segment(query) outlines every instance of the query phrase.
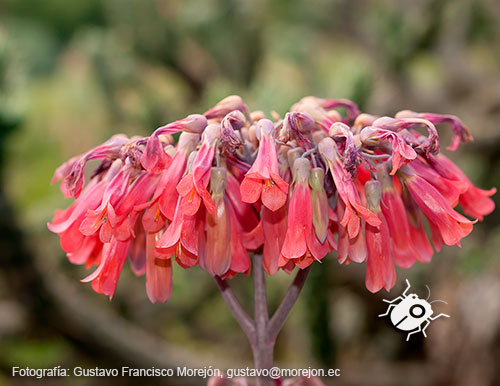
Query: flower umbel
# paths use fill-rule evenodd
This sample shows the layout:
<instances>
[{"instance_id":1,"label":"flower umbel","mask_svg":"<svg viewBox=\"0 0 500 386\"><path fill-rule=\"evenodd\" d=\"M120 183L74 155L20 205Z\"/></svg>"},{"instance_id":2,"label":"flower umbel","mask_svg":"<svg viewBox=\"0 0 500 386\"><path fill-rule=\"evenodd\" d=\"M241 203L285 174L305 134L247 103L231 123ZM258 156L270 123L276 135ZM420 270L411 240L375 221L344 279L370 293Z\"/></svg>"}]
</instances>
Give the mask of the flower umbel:
<instances>
[{"instance_id":1,"label":"flower umbel","mask_svg":"<svg viewBox=\"0 0 500 386\"><path fill-rule=\"evenodd\" d=\"M56 170L52 181L61 181L62 194L76 199L66 210L57 210L48 228L57 234L70 262L98 268L82 281L91 282L95 291L113 298L122 269L127 259L135 275L146 274L146 291L151 302L166 302L171 295L173 262L185 269L198 265L217 278L230 278L240 273L248 275L251 269L250 254L262 255L264 269L271 275L279 271L305 270L312 264L326 258L329 252L337 250L339 263L366 262L366 286L372 292L391 289L396 279L394 265L409 269L416 261L430 263L434 247L438 252L443 245L458 245L472 230L475 223L495 209L491 197L497 190L483 190L476 187L457 165L441 153L436 125L448 123L454 134L451 150L473 138L466 127L456 116L403 111L390 118L361 113L355 103L342 99L302 98L282 119L275 113L270 117L259 111L251 112L239 96L229 96L203 114L194 114L158 128L151 136L142 138L117 135L83 155L71 159ZM83 174L89 160L100 161L87 182ZM182 133L175 141L174 133Z\"/></svg>"}]
</instances>

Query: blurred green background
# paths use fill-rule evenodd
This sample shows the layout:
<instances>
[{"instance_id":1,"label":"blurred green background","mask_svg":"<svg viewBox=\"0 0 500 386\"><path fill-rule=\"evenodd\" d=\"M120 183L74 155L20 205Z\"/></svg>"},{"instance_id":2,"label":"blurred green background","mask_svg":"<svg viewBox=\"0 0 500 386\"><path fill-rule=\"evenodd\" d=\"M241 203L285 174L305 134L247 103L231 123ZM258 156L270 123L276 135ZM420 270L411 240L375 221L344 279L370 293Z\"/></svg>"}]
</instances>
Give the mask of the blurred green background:
<instances>
[{"instance_id":1,"label":"blurred green background","mask_svg":"<svg viewBox=\"0 0 500 386\"><path fill-rule=\"evenodd\" d=\"M174 297L165 305L148 303L142 278L135 278L126 266L113 301L92 292L90 285L77 282L87 274L84 268L69 265L54 236L45 228L55 208L70 205L49 182L55 168L67 159L102 142L115 133L147 135L160 125L193 113L200 113L229 94L240 94L252 110L283 112L305 95L353 99L365 111L382 116L405 109L456 114L469 126L476 140L450 155L480 187L500 186L500 5L497 0L421 0L417 1L305 0L103 0L2 0L0 10L0 385L32 385L41 381L10 377L12 366L47 367L111 367L226 366L243 367L251 365L251 350L220 298L210 277L200 270L174 269ZM304 292L277 342L276 361L282 367L341 368L341 378L323 380L331 385L500 385L500 218L497 211L486 218L462 244L462 248L446 248L428 265L419 264L407 271L398 269L398 282L393 292L371 295L364 287L364 265L339 266L334 255L315 265ZM424 283L430 286L433 298L449 302L440 309L453 317L433 322L428 330L428 339L415 335L410 342L379 315L386 307L381 298L396 297L402 290L408 277L418 293L426 294ZM45 379L44 383L56 385L135 385L135 379ZM283 273L269 280L270 306L276 307L291 278ZM204 384L200 379L141 379L142 384ZM231 281L241 299L250 306L248 278ZM439 128L444 145L450 138L447 127Z\"/></svg>"}]
</instances>

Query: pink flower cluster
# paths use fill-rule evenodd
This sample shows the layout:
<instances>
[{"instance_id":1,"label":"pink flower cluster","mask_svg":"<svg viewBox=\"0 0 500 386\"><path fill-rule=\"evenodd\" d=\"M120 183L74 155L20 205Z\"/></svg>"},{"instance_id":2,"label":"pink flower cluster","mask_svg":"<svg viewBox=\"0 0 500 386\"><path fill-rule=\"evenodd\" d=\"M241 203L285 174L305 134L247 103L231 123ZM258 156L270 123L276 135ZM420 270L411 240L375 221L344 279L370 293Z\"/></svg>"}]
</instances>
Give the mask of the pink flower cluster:
<instances>
[{"instance_id":1,"label":"pink flower cluster","mask_svg":"<svg viewBox=\"0 0 500 386\"><path fill-rule=\"evenodd\" d=\"M449 123L454 133L451 150L472 139L466 127L455 116L403 111L392 117L379 117L361 113L352 101L306 97L293 106L283 118L274 112L270 120L262 111L250 112L239 96L229 96L202 115L195 114L159 128L149 137L114 136L105 143L65 163L56 170L53 181L60 180L63 194L76 199L69 208L56 212L48 228L60 236L61 245L72 263L98 268L82 281L91 282L94 290L112 297L127 257L134 274L146 274L146 290L151 302L167 301L172 292L172 261L186 269L198 265L215 277L230 278L239 273L248 274L251 269L249 253L262 253L265 270L271 275L281 269L289 273L296 267L303 269L336 249L339 263L366 262L366 286L370 291L389 290L395 283L395 264L406 269L417 261L430 262L434 247L438 252L443 245L460 245L460 240L471 232L474 222L494 210L494 203L489 197L496 191L478 189L453 162L441 154L436 124ZM84 170L89 160L101 160L86 185ZM473 220L468 219L454 209L459 205Z\"/></svg>"}]
</instances>

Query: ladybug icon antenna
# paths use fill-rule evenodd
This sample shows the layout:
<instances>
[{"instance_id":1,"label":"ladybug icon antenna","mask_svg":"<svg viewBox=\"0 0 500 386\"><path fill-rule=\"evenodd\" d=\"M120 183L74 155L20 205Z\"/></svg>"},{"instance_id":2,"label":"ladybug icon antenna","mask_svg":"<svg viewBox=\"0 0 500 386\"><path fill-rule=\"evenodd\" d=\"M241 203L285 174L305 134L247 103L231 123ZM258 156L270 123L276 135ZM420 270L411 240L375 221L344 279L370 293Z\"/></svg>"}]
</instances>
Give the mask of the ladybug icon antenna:
<instances>
[{"instance_id":1,"label":"ladybug icon antenna","mask_svg":"<svg viewBox=\"0 0 500 386\"><path fill-rule=\"evenodd\" d=\"M434 300L428 303L431 304L435 302L441 302L447 304L448 304L446 301L437 299L438 300Z\"/></svg>"},{"instance_id":2,"label":"ladybug icon antenna","mask_svg":"<svg viewBox=\"0 0 500 386\"><path fill-rule=\"evenodd\" d=\"M430 297L431 293L430 289L428 285L425 285L425 287L426 287L428 291L428 295L426 299L427 302Z\"/></svg>"}]
</instances>

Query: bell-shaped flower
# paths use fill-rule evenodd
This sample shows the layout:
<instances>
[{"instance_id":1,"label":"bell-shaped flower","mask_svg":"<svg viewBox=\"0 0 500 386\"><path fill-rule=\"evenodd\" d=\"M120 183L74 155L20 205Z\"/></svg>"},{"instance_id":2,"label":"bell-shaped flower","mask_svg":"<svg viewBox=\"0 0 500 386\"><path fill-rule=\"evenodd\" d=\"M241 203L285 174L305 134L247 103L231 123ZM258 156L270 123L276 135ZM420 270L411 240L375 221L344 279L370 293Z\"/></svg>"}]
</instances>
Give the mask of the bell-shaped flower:
<instances>
[{"instance_id":1,"label":"bell-shaped flower","mask_svg":"<svg viewBox=\"0 0 500 386\"><path fill-rule=\"evenodd\" d=\"M272 211L280 209L286 202L288 190L288 184L280 177L276 150L276 146L274 140L274 126L272 122L266 119L263 119L258 122L258 132L260 136L260 144L257 157L249 171L246 174L240 186L242 202L255 203L260 197L264 206Z\"/></svg>"},{"instance_id":2,"label":"bell-shaped flower","mask_svg":"<svg viewBox=\"0 0 500 386\"><path fill-rule=\"evenodd\" d=\"M321 243L325 241L328 235L329 213L328 198L324 186L324 179L325 175L324 170L318 167L316 167L311 170L309 178L309 182L311 189L312 211L312 221L316 235Z\"/></svg>"},{"instance_id":3,"label":"bell-shaped flower","mask_svg":"<svg viewBox=\"0 0 500 386\"><path fill-rule=\"evenodd\" d=\"M230 246L231 240L231 226L230 213L225 192L227 173L226 168L212 168L210 183L210 187L214 203L215 209L212 213L208 212L206 219L206 241L202 248L199 249L200 266L214 276L222 276L228 271L231 265L231 250Z\"/></svg>"},{"instance_id":4,"label":"bell-shaped flower","mask_svg":"<svg viewBox=\"0 0 500 386\"><path fill-rule=\"evenodd\" d=\"M148 233L146 237L146 290L148 297L152 303L160 302L164 303L169 299L172 293L172 260L157 258L155 251L155 245L161 233Z\"/></svg>"},{"instance_id":5,"label":"bell-shaped flower","mask_svg":"<svg viewBox=\"0 0 500 386\"><path fill-rule=\"evenodd\" d=\"M338 222L337 226L338 238L337 255L339 263L346 264L353 262L360 263L365 261L368 254L365 237L365 221L361 219L360 230L354 238L350 238L346 228ZM337 218L343 218L345 211L345 205L341 199L337 203L336 210Z\"/></svg>"},{"instance_id":6,"label":"bell-shaped flower","mask_svg":"<svg viewBox=\"0 0 500 386\"><path fill-rule=\"evenodd\" d=\"M305 136L310 134L315 126L315 121L308 113L290 112L285 115L278 139L279 140L286 143L290 140L295 140L300 147L307 149L311 147L311 141Z\"/></svg>"},{"instance_id":7,"label":"bell-shaped flower","mask_svg":"<svg viewBox=\"0 0 500 386\"><path fill-rule=\"evenodd\" d=\"M183 213L181 209L181 197L179 197L172 222L168 226L156 244L157 256L165 259L169 259L175 256L178 264L185 268L198 264L199 243L197 221L200 221L205 212L201 209L196 215L190 216Z\"/></svg>"},{"instance_id":8,"label":"bell-shaped flower","mask_svg":"<svg viewBox=\"0 0 500 386\"><path fill-rule=\"evenodd\" d=\"M51 223L47 224L49 230L59 235L61 247L65 252L70 253L75 252L79 250L85 237L79 230L80 225L89 210L94 210L99 207L108 182L104 179L100 181L93 180L83 189L82 193L68 209L56 211Z\"/></svg>"},{"instance_id":9,"label":"bell-shaped flower","mask_svg":"<svg viewBox=\"0 0 500 386\"><path fill-rule=\"evenodd\" d=\"M74 157L62 165L56 170L52 179L52 183L61 179L61 190L65 197L73 197L78 198L85 184L85 178L84 171L86 163L91 160L104 159L108 158L109 159L117 158L123 146L127 144L130 140L124 135L115 135L103 144L80 156Z\"/></svg>"},{"instance_id":10,"label":"bell-shaped flower","mask_svg":"<svg viewBox=\"0 0 500 386\"><path fill-rule=\"evenodd\" d=\"M157 185L151 200L141 205L137 205L134 209L139 211L145 209L148 211L154 211L154 216L159 217L160 213L157 213L158 208L162 216L169 220L173 219L174 213L179 195L176 188L186 169L188 157L193 151L200 138L198 134L183 132L180 136L176 147L177 149L170 165L167 169L162 171Z\"/></svg>"},{"instance_id":11,"label":"bell-shaped flower","mask_svg":"<svg viewBox=\"0 0 500 386\"><path fill-rule=\"evenodd\" d=\"M454 210L445 198L441 195L437 189L409 168L403 168L401 173L404 183L414 200L420 208L432 225L435 225L441 236L443 241L447 245L458 245L461 239L469 234L472 230L474 222L469 220Z\"/></svg>"},{"instance_id":12,"label":"bell-shaped flower","mask_svg":"<svg viewBox=\"0 0 500 386\"><path fill-rule=\"evenodd\" d=\"M323 131L328 132L331 125L342 120L340 114L332 115L328 113L321 103L322 99L311 96L309 96L301 99L299 102L292 106L291 111L301 113L307 113Z\"/></svg>"},{"instance_id":13,"label":"bell-shaped flower","mask_svg":"<svg viewBox=\"0 0 500 386\"><path fill-rule=\"evenodd\" d=\"M489 214L495 209L495 203L490 197L497 192L495 187L488 190L484 190L476 187L462 171L460 168L444 155L441 154L436 157L429 158L428 161L431 165L440 175L449 180L456 186L462 187L459 202L465 213L482 221L485 215Z\"/></svg>"},{"instance_id":14,"label":"bell-shaped flower","mask_svg":"<svg viewBox=\"0 0 500 386\"><path fill-rule=\"evenodd\" d=\"M347 228L349 238L355 238L360 230L360 217L364 219L370 225L376 227L380 225L381 221L374 213L362 205L360 197L350 174L346 172L342 164L338 151L337 146L333 140L329 137L323 139L318 146L319 151L327 167L331 174L340 198L343 202L345 206L345 212L343 217L340 222L341 225Z\"/></svg>"},{"instance_id":15,"label":"bell-shaped flower","mask_svg":"<svg viewBox=\"0 0 500 386\"><path fill-rule=\"evenodd\" d=\"M202 199L206 209L209 213L213 213L215 209L213 201L207 189L208 184L210 180L210 173L214 156L216 145L221 133L221 129L219 124L209 124L203 133L200 148L194 159L190 172L181 179L177 186L177 190L181 198L181 208L183 213L190 216L195 215L200 207Z\"/></svg>"},{"instance_id":16,"label":"bell-shaped flower","mask_svg":"<svg viewBox=\"0 0 500 386\"><path fill-rule=\"evenodd\" d=\"M385 164L380 164L377 168L377 178L382 187L381 206L382 212L386 221L390 237L392 255L396 265L405 268L409 268L415 263L418 253L414 248L409 223L404 204L401 197L396 190L393 183L393 177L389 175Z\"/></svg>"},{"instance_id":17,"label":"bell-shaped flower","mask_svg":"<svg viewBox=\"0 0 500 386\"><path fill-rule=\"evenodd\" d=\"M81 280L83 282L92 282L92 287L95 292L107 295L111 299L113 298L121 272L125 263L129 249L130 241L119 241L113 238L109 243L105 243L102 250L101 260L99 266L92 274Z\"/></svg>"},{"instance_id":18,"label":"bell-shaped flower","mask_svg":"<svg viewBox=\"0 0 500 386\"><path fill-rule=\"evenodd\" d=\"M109 221L112 228L116 223L117 217L114 209L124 196L128 188L131 171L129 165L123 165L122 160L115 160L110 171L117 167L119 170L116 174L110 181L104 192L100 206L94 210L89 210L86 215L79 228L82 234L86 236L94 235L101 227L101 225Z\"/></svg>"},{"instance_id":19,"label":"bell-shaped flower","mask_svg":"<svg viewBox=\"0 0 500 386\"><path fill-rule=\"evenodd\" d=\"M453 208L458 204L460 195L465 192L466 188L463 184L457 184L453 181L442 176L429 165L420 159L417 159L408 166L417 174L428 182L438 190L438 191L448 202Z\"/></svg>"},{"instance_id":20,"label":"bell-shaped flower","mask_svg":"<svg viewBox=\"0 0 500 386\"><path fill-rule=\"evenodd\" d=\"M313 226L313 209L311 193L311 189L309 185L309 179L311 171L311 167L309 161L305 158L299 158L294 161L293 168L294 180L288 212L288 226L284 243L281 252L279 266L285 266L291 259L299 268L303 269L310 265L314 260L320 261L330 250L330 246L326 238L320 242Z\"/></svg>"},{"instance_id":21,"label":"bell-shaped flower","mask_svg":"<svg viewBox=\"0 0 500 386\"><path fill-rule=\"evenodd\" d=\"M366 286L368 290L374 293L384 288L388 291L394 286L396 278L395 270L391 253L391 244L389 230L384 216L381 210L380 205L382 191L380 181L370 181L365 184L365 192L368 208L375 213L380 220L380 225L376 227L366 223L366 241L368 253L366 277Z\"/></svg>"}]
</instances>

